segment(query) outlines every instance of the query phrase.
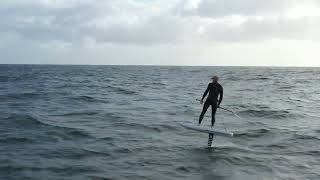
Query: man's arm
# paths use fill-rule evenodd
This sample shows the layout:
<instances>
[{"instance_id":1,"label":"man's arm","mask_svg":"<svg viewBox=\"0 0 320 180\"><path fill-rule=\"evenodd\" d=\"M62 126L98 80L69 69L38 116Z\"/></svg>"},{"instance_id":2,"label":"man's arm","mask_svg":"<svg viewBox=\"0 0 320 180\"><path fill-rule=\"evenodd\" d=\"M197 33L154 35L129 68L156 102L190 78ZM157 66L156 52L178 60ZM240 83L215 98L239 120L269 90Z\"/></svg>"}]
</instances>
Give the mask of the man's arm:
<instances>
[{"instance_id":1,"label":"man's arm","mask_svg":"<svg viewBox=\"0 0 320 180\"><path fill-rule=\"evenodd\" d=\"M203 101L203 100L206 96L208 93L210 88L210 84L208 84L208 86L203 95L201 101Z\"/></svg>"},{"instance_id":2,"label":"man's arm","mask_svg":"<svg viewBox=\"0 0 320 180\"><path fill-rule=\"evenodd\" d=\"M219 98L218 105L219 107L223 99L223 87L221 86L221 87Z\"/></svg>"}]
</instances>

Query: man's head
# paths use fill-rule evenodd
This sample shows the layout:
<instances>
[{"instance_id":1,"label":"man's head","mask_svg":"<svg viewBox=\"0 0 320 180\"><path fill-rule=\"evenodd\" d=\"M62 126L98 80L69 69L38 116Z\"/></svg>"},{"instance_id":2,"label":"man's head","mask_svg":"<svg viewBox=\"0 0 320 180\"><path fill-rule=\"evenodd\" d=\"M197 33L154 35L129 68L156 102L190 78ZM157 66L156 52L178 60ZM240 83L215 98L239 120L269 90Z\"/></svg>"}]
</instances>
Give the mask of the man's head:
<instances>
[{"instance_id":1,"label":"man's head","mask_svg":"<svg viewBox=\"0 0 320 180\"><path fill-rule=\"evenodd\" d=\"M213 82L216 83L218 82L219 78L218 76L213 76L212 79Z\"/></svg>"}]
</instances>

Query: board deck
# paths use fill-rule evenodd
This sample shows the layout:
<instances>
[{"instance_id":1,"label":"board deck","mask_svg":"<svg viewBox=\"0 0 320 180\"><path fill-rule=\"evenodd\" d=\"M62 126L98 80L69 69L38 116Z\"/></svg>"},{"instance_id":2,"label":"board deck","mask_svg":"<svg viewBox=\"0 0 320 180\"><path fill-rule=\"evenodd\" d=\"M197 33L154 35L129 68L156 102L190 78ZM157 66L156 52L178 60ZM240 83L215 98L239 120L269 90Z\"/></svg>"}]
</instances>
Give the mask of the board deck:
<instances>
[{"instance_id":1,"label":"board deck","mask_svg":"<svg viewBox=\"0 0 320 180\"><path fill-rule=\"evenodd\" d=\"M233 137L233 133L232 132L228 132L219 130L215 130L215 129L209 127L199 126L193 123L180 123L180 125L188 129L190 129L196 131L205 133L212 134L219 136L229 137Z\"/></svg>"}]
</instances>

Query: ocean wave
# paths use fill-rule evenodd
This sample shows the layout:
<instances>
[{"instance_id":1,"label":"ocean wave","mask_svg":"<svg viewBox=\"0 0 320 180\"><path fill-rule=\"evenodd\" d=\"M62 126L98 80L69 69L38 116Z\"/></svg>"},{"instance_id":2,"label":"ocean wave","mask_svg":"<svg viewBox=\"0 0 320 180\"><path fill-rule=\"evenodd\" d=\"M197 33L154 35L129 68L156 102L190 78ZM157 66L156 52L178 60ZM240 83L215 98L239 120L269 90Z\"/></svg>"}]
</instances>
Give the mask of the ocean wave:
<instances>
[{"instance_id":1,"label":"ocean wave","mask_svg":"<svg viewBox=\"0 0 320 180\"><path fill-rule=\"evenodd\" d=\"M254 138L258 138L266 136L277 136L281 135L282 136L286 135L290 135L295 132L295 131L291 129L281 128L260 128L258 129L253 129L247 130L244 132L235 132L235 137L243 137Z\"/></svg>"},{"instance_id":2,"label":"ocean wave","mask_svg":"<svg viewBox=\"0 0 320 180\"><path fill-rule=\"evenodd\" d=\"M72 99L86 102L91 102L98 101L96 99L90 96L82 95L81 96L71 97Z\"/></svg>"},{"instance_id":3,"label":"ocean wave","mask_svg":"<svg viewBox=\"0 0 320 180\"><path fill-rule=\"evenodd\" d=\"M90 173L97 173L101 172L97 167L85 165L62 165L59 167L51 167L41 168L42 171L46 171L51 172L58 173L64 177L61 179L65 179L65 177L70 176L70 174L75 175L75 174Z\"/></svg>"},{"instance_id":4,"label":"ocean wave","mask_svg":"<svg viewBox=\"0 0 320 180\"><path fill-rule=\"evenodd\" d=\"M87 177L93 180L113 180L116 178L112 178L105 176L100 176L102 175L99 176L95 175L91 175Z\"/></svg>"},{"instance_id":5,"label":"ocean wave","mask_svg":"<svg viewBox=\"0 0 320 180\"><path fill-rule=\"evenodd\" d=\"M311 155L309 156L319 157L320 155L320 150L316 149L318 150L316 150L302 151L301 153L305 155Z\"/></svg>"},{"instance_id":6,"label":"ocean wave","mask_svg":"<svg viewBox=\"0 0 320 180\"><path fill-rule=\"evenodd\" d=\"M166 86L167 84L159 82L151 82L150 84L154 86Z\"/></svg>"},{"instance_id":7,"label":"ocean wave","mask_svg":"<svg viewBox=\"0 0 320 180\"><path fill-rule=\"evenodd\" d=\"M114 152L128 154L128 153L132 153L133 151L127 147L122 147L120 148L116 148L114 151Z\"/></svg>"},{"instance_id":8,"label":"ocean wave","mask_svg":"<svg viewBox=\"0 0 320 180\"><path fill-rule=\"evenodd\" d=\"M248 122L249 125L255 125L258 126L256 125L261 126L265 126L266 124L262 122Z\"/></svg>"},{"instance_id":9,"label":"ocean wave","mask_svg":"<svg viewBox=\"0 0 320 180\"><path fill-rule=\"evenodd\" d=\"M96 138L96 139L95 141L99 143L103 143L104 145L108 144L106 145L110 147L115 147L120 141L121 143L121 139L116 138L112 137L99 137L101 138ZM132 139L131 141L133 141Z\"/></svg>"},{"instance_id":10,"label":"ocean wave","mask_svg":"<svg viewBox=\"0 0 320 180\"><path fill-rule=\"evenodd\" d=\"M61 114L52 115L55 116L63 116L67 117L72 116L91 116L99 114L99 112L88 111L85 111L81 112L73 112Z\"/></svg>"},{"instance_id":11,"label":"ocean wave","mask_svg":"<svg viewBox=\"0 0 320 180\"><path fill-rule=\"evenodd\" d=\"M104 151L100 151L89 149L83 149L91 155L95 156L100 155L105 157L106 156L111 156L111 153Z\"/></svg>"},{"instance_id":12,"label":"ocean wave","mask_svg":"<svg viewBox=\"0 0 320 180\"><path fill-rule=\"evenodd\" d=\"M19 144L32 143L33 141L34 140L24 137L8 137L4 138L0 138L0 144Z\"/></svg>"},{"instance_id":13,"label":"ocean wave","mask_svg":"<svg viewBox=\"0 0 320 180\"><path fill-rule=\"evenodd\" d=\"M6 118L7 122L15 124L16 126L25 127L36 127L42 125L47 125L34 116L27 114L11 114L10 116Z\"/></svg>"},{"instance_id":14,"label":"ocean wave","mask_svg":"<svg viewBox=\"0 0 320 180\"><path fill-rule=\"evenodd\" d=\"M1 75L0 78L0 82L12 82L21 81L21 82L29 80L33 80L35 76L31 74L14 74L16 75L11 74L9 75Z\"/></svg>"},{"instance_id":15,"label":"ocean wave","mask_svg":"<svg viewBox=\"0 0 320 180\"><path fill-rule=\"evenodd\" d=\"M96 102L105 103L109 103L109 101L104 100L95 98L90 96L84 95L80 95L82 96L77 96L71 97L71 99L77 101L86 103L90 102L88 103L92 102L93 104L94 102L98 103Z\"/></svg>"},{"instance_id":16,"label":"ocean wave","mask_svg":"<svg viewBox=\"0 0 320 180\"><path fill-rule=\"evenodd\" d=\"M149 82L151 83L146 83L140 86L143 88L148 88L156 90L162 89L166 87L167 85L163 83L157 82Z\"/></svg>"},{"instance_id":17,"label":"ocean wave","mask_svg":"<svg viewBox=\"0 0 320 180\"><path fill-rule=\"evenodd\" d=\"M68 135L69 135L73 137L77 137L82 138L87 137L91 137L91 135L89 133L82 130L70 129L70 131L68 131Z\"/></svg>"},{"instance_id":18,"label":"ocean wave","mask_svg":"<svg viewBox=\"0 0 320 180\"><path fill-rule=\"evenodd\" d=\"M50 158L74 159L85 158L96 156L111 156L111 154L107 152L101 152L85 149L78 147L62 147L58 149L49 150L45 152L39 154L41 157Z\"/></svg>"},{"instance_id":19,"label":"ocean wave","mask_svg":"<svg viewBox=\"0 0 320 180\"><path fill-rule=\"evenodd\" d=\"M228 77L224 80L228 82L229 81L239 81L244 80L239 77L233 76L232 77Z\"/></svg>"},{"instance_id":20,"label":"ocean wave","mask_svg":"<svg viewBox=\"0 0 320 180\"><path fill-rule=\"evenodd\" d=\"M62 84L61 84L56 87L56 89L71 89L69 90L76 88L81 88L84 86L79 83L75 82L66 82Z\"/></svg>"},{"instance_id":21,"label":"ocean wave","mask_svg":"<svg viewBox=\"0 0 320 180\"><path fill-rule=\"evenodd\" d=\"M164 131L169 131L167 130L173 131L177 131L179 128L176 126L174 126L166 124L158 124L160 125L155 125L157 126Z\"/></svg>"},{"instance_id":22,"label":"ocean wave","mask_svg":"<svg viewBox=\"0 0 320 180\"><path fill-rule=\"evenodd\" d=\"M297 140L309 140L313 141L317 142L315 141L320 141L320 138L316 136L303 134L294 134L294 137L293 135L292 139Z\"/></svg>"},{"instance_id":23,"label":"ocean wave","mask_svg":"<svg viewBox=\"0 0 320 180\"><path fill-rule=\"evenodd\" d=\"M191 73L199 73L204 71L204 69L200 69L198 70L194 70L188 71Z\"/></svg>"},{"instance_id":24,"label":"ocean wave","mask_svg":"<svg viewBox=\"0 0 320 180\"><path fill-rule=\"evenodd\" d=\"M254 147L259 147L264 149L265 150L272 149L274 152L277 148L277 150L282 150L290 148L290 147L287 143L281 142L277 143L268 144L260 145L254 145Z\"/></svg>"},{"instance_id":25,"label":"ocean wave","mask_svg":"<svg viewBox=\"0 0 320 180\"><path fill-rule=\"evenodd\" d=\"M226 163L226 164L233 165L245 166L248 165L257 165L261 164L260 161L262 161L254 157L250 157L250 155L246 156L243 155L239 156L222 155L219 155L217 158L217 159Z\"/></svg>"},{"instance_id":26,"label":"ocean wave","mask_svg":"<svg viewBox=\"0 0 320 180\"><path fill-rule=\"evenodd\" d=\"M238 114L244 116L258 117L262 117L276 119L283 119L295 116L288 111L284 110L255 110L251 109L249 110L240 111Z\"/></svg>"},{"instance_id":27,"label":"ocean wave","mask_svg":"<svg viewBox=\"0 0 320 180\"><path fill-rule=\"evenodd\" d=\"M255 80L259 81L262 80L270 80L270 78L266 77L257 77L253 78L248 78L247 80L251 81L249 80Z\"/></svg>"},{"instance_id":28,"label":"ocean wave","mask_svg":"<svg viewBox=\"0 0 320 180\"><path fill-rule=\"evenodd\" d=\"M320 151L317 149L305 150L301 149L297 150L292 150L291 148L290 152L285 152L286 155L295 156L308 156L319 157L320 153Z\"/></svg>"},{"instance_id":29,"label":"ocean wave","mask_svg":"<svg viewBox=\"0 0 320 180\"><path fill-rule=\"evenodd\" d=\"M222 147L217 146L219 147L215 147L212 149L216 152L223 153L228 152L247 153L254 153L253 151L247 148L240 147L234 146L220 146Z\"/></svg>"},{"instance_id":30,"label":"ocean wave","mask_svg":"<svg viewBox=\"0 0 320 180\"><path fill-rule=\"evenodd\" d=\"M110 136L106 137L103 137L99 138L100 140L107 141L115 141L115 138L113 137L108 137Z\"/></svg>"},{"instance_id":31,"label":"ocean wave","mask_svg":"<svg viewBox=\"0 0 320 180\"><path fill-rule=\"evenodd\" d=\"M119 88L113 88L116 90L114 91L122 94L132 95L138 93L136 92L131 90L123 89L125 88L121 88L117 87Z\"/></svg>"},{"instance_id":32,"label":"ocean wave","mask_svg":"<svg viewBox=\"0 0 320 180\"><path fill-rule=\"evenodd\" d=\"M109 86L107 88L111 89L115 92L121 94L131 95L138 94L136 93L138 92L127 89L119 87Z\"/></svg>"},{"instance_id":33,"label":"ocean wave","mask_svg":"<svg viewBox=\"0 0 320 180\"><path fill-rule=\"evenodd\" d=\"M233 136L238 137L244 137L255 138L264 136L272 134L273 132L269 129L262 128L262 129L249 130L246 132L241 133L237 133Z\"/></svg>"},{"instance_id":34,"label":"ocean wave","mask_svg":"<svg viewBox=\"0 0 320 180\"><path fill-rule=\"evenodd\" d=\"M43 168L35 167L26 166L16 165L1 165L0 168L0 172L7 172L5 173L11 172L15 172L19 173L17 172L28 171L41 171L42 169ZM17 179L19 179L18 177Z\"/></svg>"},{"instance_id":35,"label":"ocean wave","mask_svg":"<svg viewBox=\"0 0 320 180\"><path fill-rule=\"evenodd\" d=\"M46 133L51 137L55 137L61 139L61 140L65 140L80 139L93 138L89 133L83 130L71 128L64 127L60 127L54 126L58 129L50 130Z\"/></svg>"},{"instance_id":36,"label":"ocean wave","mask_svg":"<svg viewBox=\"0 0 320 180\"><path fill-rule=\"evenodd\" d=\"M13 114L8 117L6 123L6 127L10 127L13 126L20 129L19 131L25 131L23 132L29 131L33 131L36 127L39 132L43 130L47 136L48 137L52 140L52 138L56 138L64 140L75 139L93 138L89 133L83 130L74 128L63 127L47 123L41 121L37 118L33 116L24 114ZM14 140L24 142L24 141L28 142L32 141L26 137L25 136L26 139L22 138L16 139L7 139L9 140L2 139L2 141Z\"/></svg>"},{"instance_id":37,"label":"ocean wave","mask_svg":"<svg viewBox=\"0 0 320 180\"><path fill-rule=\"evenodd\" d=\"M154 124L148 125L136 123L115 123L112 125L116 126L120 126L127 127L135 129L139 129L145 131L151 131L161 133L161 132L170 131L175 131L179 129L178 127L165 124Z\"/></svg>"},{"instance_id":38,"label":"ocean wave","mask_svg":"<svg viewBox=\"0 0 320 180\"><path fill-rule=\"evenodd\" d=\"M39 96L40 94L33 92L29 92L31 93L12 93L1 95L0 96L0 100L8 100L13 99L17 100L26 99L35 98Z\"/></svg>"},{"instance_id":39,"label":"ocean wave","mask_svg":"<svg viewBox=\"0 0 320 180\"><path fill-rule=\"evenodd\" d=\"M0 100L4 100L2 101L8 100L6 101L13 100L19 100L17 101L26 100L32 100L37 99L50 98L55 96L55 97L59 96L63 96L67 94L68 93L62 92L46 91L48 92L27 92L15 93L11 93L0 95Z\"/></svg>"},{"instance_id":40,"label":"ocean wave","mask_svg":"<svg viewBox=\"0 0 320 180\"><path fill-rule=\"evenodd\" d=\"M200 151L202 152L197 152L197 154L202 154L208 157L208 161L212 162L213 161L218 161L229 166L241 166L245 167L250 166L266 166L262 164L265 162L265 159L257 158L255 155L259 152L255 151L257 150L244 148L236 147L213 147L215 148L204 149ZM272 171L269 167L268 170Z\"/></svg>"},{"instance_id":41,"label":"ocean wave","mask_svg":"<svg viewBox=\"0 0 320 180\"><path fill-rule=\"evenodd\" d=\"M128 123L116 122L118 123L114 123L113 126L116 127L125 127L127 128L140 130L149 131L158 132L158 133L162 132L161 128L157 127L149 126L143 124L133 123Z\"/></svg>"},{"instance_id":42,"label":"ocean wave","mask_svg":"<svg viewBox=\"0 0 320 180\"><path fill-rule=\"evenodd\" d=\"M14 81L14 78L10 76L2 75L0 75L0 82L7 82Z\"/></svg>"},{"instance_id":43,"label":"ocean wave","mask_svg":"<svg viewBox=\"0 0 320 180\"><path fill-rule=\"evenodd\" d=\"M191 170L190 167L182 166L180 166L176 168L175 167L176 171L180 171L188 173L192 171Z\"/></svg>"},{"instance_id":44,"label":"ocean wave","mask_svg":"<svg viewBox=\"0 0 320 180\"><path fill-rule=\"evenodd\" d=\"M296 87L292 85L288 85L286 86L279 86L278 89L283 90L289 91L294 88Z\"/></svg>"}]
</instances>

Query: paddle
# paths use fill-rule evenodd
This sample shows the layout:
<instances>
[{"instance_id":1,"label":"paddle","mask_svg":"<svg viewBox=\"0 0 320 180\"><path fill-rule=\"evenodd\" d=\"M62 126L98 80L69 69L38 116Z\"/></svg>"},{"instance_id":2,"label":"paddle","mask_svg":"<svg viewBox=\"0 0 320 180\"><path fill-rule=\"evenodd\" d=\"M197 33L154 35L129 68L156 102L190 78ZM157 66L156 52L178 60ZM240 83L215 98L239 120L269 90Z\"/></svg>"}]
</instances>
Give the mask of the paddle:
<instances>
[{"instance_id":1,"label":"paddle","mask_svg":"<svg viewBox=\"0 0 320 180\"><path fill-rule=\"evenodd\" d=\"M234 115L240 119L243 119L239 116L233 111L226 108L224 108L220 106L217 107L219 108L226 111L230 112ZM198 101L202 101L200 99L196 99Z\"/></svg>"},{"instance_id":2,"label":"paddle","mask_svg":"<svg viewBox=\"0 0 320 180\"><path fill-rule=\"evenodd\" d=\"M234 115L240 119L243 119L239 116L234 112L228 109L224 108L223 108L219 106L218 108L219 108L226 111L230 112Z\"/></svg>"}]
</instances>

